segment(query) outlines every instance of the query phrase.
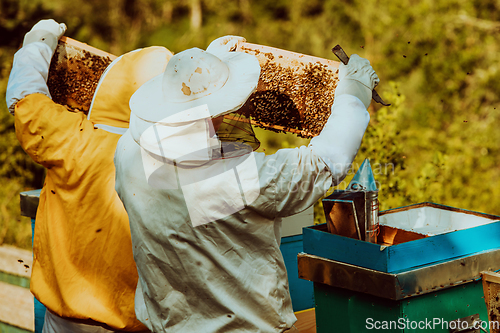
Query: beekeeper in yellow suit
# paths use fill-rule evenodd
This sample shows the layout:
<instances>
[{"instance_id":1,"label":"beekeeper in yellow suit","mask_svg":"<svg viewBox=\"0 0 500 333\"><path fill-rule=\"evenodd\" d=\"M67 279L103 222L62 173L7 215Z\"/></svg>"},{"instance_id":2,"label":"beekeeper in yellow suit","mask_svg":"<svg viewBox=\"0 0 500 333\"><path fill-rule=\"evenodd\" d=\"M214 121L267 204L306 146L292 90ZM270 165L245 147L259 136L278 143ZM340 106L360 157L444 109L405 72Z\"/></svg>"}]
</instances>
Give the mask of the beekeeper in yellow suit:
<instances>
[{"instance_id":1,"label":"beekeeper in yellow suit","mask_svg":"<svg viewBox=\"0 0 500 333\"><path fill-rule=\"evenodd\" d=\"M162 72L172 53L163 47L151 47L130 52L113 61L101 78L88 115L69 112L64 106L53 103L46 83L50 61L60 37L64 34L66 27L51 20L41 20L26 34L22 48L16 53L9 80L6 99L9 109L15 116L16 134L24 150L38 163L48 169L37 212L33 249L34 255L30 288L35 297L47 307L43 332L110 332L118 331L137 332L147 330L136 318L134 311L134 296L138 276L133 257L127 214L115 191L115 174L113 158L117 142L128 126L130 111L128 105L129 98L142 83Z\"/></svg>"},{"instance_id":2,"label":"beekeeper in yellow suit","mask_svg":"<svg viewBox=\"0 0 500 333\"><path fill-rule=\"evenodd\" d=\"M372 90L379 80L368 60L353 55L348 65L340 67L339 82L331 115L320 135L312 139L309 145L294 149L282 149L272 156L254 152L243 143L223 142L215 135L223 115L239 109L257 87L260 71L259 62L253 55L230 51L239 39L224 38L213 42L206 51L195 48L178 53L169 61L165 72L148 81L135 92L130 101L131 110L130 129L119 140L115 157L116 173L116 188L129 214L134 254L140 281L136 298L137 317L154 332L253 333L257 332L276 333L298 331L292 326L296 320L292 307L284 261L279 248L280 242L281 218L299 213L313 205L331 186L339 183L345 176L356 154L369 121L368 107Z\"/></svg>"}]
</instances>

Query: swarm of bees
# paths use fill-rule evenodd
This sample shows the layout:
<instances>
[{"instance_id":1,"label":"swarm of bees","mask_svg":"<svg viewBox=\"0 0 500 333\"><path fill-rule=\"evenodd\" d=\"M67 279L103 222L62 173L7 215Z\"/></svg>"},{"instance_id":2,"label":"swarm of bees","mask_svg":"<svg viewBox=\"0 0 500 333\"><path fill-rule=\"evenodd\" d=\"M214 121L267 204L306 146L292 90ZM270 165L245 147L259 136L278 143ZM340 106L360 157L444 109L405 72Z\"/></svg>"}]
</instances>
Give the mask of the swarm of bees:
<instances>
[{"instance_id":1,"label":"swarm of bees","mask_svg":"<svg viewBox=\"0 0 500 333\"><path fill-rule=\"evenodd\" d=\"M334 98L334 94L338 81L338 73L337 69L320 62L294 60L290 62L280 61L283 56L274 54L270 52L262 52L256 49L242 47L241 51L253 54L258 58L261 66L261 73L257 91L251 95L244 108L244 114L252 119L252 124L271 130L279 132L289 132L294 133L301 137L310 138L319 134L329 117Z\"/></svg>"},{"instance_id":2,"label":"swarm of bees","mask_svg":"<svg viewBox=\"0 0 500 333\"><path fill-rule=\"evenodd\" d=\"M52 98L56 103L64 105L70 111L76 112L81 111L87 114L89 110L93 95L97 87L99 79L112 60L108 57L104 57L96 55L84 50L77 53L69 54L67 48L60 43L51 61L47 83Z\"/></svg>"}]
</instances>

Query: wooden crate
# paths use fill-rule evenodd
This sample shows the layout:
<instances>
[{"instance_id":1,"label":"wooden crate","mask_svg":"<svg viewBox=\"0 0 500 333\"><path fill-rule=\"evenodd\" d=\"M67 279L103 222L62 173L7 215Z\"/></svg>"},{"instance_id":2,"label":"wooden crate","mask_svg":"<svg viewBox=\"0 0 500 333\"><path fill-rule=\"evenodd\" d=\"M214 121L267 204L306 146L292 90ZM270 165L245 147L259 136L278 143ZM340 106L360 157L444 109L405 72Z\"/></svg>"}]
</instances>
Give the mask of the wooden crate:
<instances>
[{"instance_id":1,"label":"wooden crate","mask_svg":"<svg viewBox=\"0 0 500 333\"><path fill-rule=\"evenodd\" d=\"M29 289L29 280L31 275L32 259L32 252L7 245L0 245L0 332L11 332L15 333L30 332L34 332L34 299Z\"/></svg>"},{"instance_id":2,"label":"wooden crate","mask_svg":"<svg viewBox=\"0 0 500 333\"><path fill-rule=\"evenodd\" d=\"M484 271L481 275L483 287L484 297L488 313L489 327L490 333L500 333L500 274L496 272Z\"/></svg>"}]
</instances>

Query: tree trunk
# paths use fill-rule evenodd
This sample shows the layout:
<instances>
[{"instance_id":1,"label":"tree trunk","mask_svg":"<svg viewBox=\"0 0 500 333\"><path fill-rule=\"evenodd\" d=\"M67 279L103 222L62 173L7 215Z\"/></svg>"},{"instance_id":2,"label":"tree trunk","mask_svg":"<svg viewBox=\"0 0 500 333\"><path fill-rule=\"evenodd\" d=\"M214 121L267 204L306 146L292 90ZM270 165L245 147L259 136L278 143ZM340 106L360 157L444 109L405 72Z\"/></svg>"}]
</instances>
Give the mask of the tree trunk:
<instances>
[{"instance_id":1,"label":"tree trunk","mask_svg":"<svg viewBox=\"0 0 500 333\"><path fill-rule=\"evenodd\" d=\"M202 13L201 0L191 0L191 27L193 30L197 30L201 27L202 23Z\"/></svg>"},{"instance_id":2,"label":"tree trunk","mask_svg":"<svg viewBox=\"0 0 500 333\"><path fill-rule=\"evenodd\" d=\"M169 24L172 22L173 6L171 2L169 1L165 1L162 7L162 19L164 24Z\"/></svg>"},{"instance_id":3,"label":"tree trunk","mask_svg":"<svg viewBox=\"0 0 500 333\"><path fill-rule=\"evenodd\" d=\"M109 24L111 27L111 34L109 44L110 42L110 53L115 54L121 54L121 41L122 19L124 16L122 8L123 3L122 0L110 0L109 3Z\"/></svg>"},{"instance_id":4,"label":"tree trunk","mask_svg":"<svg viewBox=\"0 0 500 333\"><path fill-rule=\"evenodd\" d=\"M251 24L253 20L253 17L251 7L251 0L239 0L241 15L243 19L243 22L247 24Z\"/></svg>"}]
</instances>

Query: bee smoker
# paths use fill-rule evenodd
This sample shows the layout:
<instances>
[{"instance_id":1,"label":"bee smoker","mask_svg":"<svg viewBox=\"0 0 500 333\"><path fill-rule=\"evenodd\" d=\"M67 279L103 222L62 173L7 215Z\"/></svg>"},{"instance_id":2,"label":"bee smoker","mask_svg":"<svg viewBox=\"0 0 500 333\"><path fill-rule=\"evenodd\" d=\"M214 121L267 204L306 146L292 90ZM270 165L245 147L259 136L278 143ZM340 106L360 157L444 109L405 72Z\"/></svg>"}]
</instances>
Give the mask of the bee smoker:
<instances>
[{"instance_id":1,"label":"bee smoker","mask_svg":"<svg viewBox=\"0 0 500 333\"><path fill-rule=\"evenodd\" d=\"M379 225L378 212L379 214L378 191L369 160L365 159L361 166L349 184L346 190L336 190L329 196L322 200L327 223L328 230L330 233L374 243L376 243Z\"/></svg>"}]
</instances>

